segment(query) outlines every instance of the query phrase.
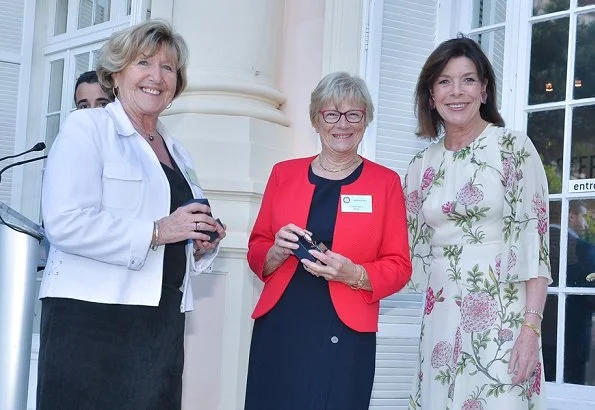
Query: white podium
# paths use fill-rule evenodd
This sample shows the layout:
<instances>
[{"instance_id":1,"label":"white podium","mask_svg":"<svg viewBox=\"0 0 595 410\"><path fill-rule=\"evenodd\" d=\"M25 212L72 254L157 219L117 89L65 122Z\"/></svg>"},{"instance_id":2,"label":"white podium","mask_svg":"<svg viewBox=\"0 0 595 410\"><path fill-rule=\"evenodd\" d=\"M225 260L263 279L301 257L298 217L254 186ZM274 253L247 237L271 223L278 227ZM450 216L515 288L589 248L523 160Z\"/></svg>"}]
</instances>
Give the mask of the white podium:
<instances>
[{"instance_id":1,"label":"white podium","mask_svg":"<svg viewBox=\"0 0 595 410\"><path fill-rule=\"evenodd\" d=\"M40 244L44 236L43 228L4 204L0 201L0 271L0 410L25 410L27 405L31 348L32 329L33 323L37 268L40 264L40 258L43 253Z\"/></svg>"}]
</instances>

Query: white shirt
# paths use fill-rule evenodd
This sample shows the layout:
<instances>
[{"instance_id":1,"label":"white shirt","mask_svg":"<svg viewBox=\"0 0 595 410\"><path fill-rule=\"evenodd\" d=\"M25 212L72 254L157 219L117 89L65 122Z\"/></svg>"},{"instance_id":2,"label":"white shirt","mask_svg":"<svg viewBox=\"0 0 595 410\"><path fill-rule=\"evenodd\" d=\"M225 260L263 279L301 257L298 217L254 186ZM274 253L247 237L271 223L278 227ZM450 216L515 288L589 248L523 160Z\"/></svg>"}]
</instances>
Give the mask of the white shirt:
<instances>
[{"instance_id":1,"label":"white shirt","mask_svg":"<svg viewBox=\"0 0 595 410\"><path fill-rule=\"evenodd\" d=\"M42 194L42 210L46 234L51 245L41 285L40 297L61 297L103 303L158 306L161 293L164 246L159 246L157 251L149 251L154 221L168 215L170 208L170 191L169 184L158 159L146 140L136 132L118 100L103 108L79 110L73 112L65 119L49 154L44 175ZM159 120L157 129L164 139L171 155L187 180L196 198L203 198L189 154L168 133ZM192 242L186 246L187 264L183 287L181 312L193 310L192 288L189 284L189 275L200 273L209 267L218 252L218 248L194 262Z\"/></svg>"}]
</instances>

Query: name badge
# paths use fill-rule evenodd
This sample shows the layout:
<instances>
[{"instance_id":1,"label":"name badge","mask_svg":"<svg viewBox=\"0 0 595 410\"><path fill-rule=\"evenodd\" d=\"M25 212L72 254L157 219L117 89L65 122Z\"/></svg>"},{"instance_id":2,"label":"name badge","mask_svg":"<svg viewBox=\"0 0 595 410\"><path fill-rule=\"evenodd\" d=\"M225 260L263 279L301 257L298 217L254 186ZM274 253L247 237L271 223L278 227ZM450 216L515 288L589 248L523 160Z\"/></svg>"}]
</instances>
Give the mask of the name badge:
<instances>
[{"instance_id":1,"label":"name badge","mask_svg":"<svg viewBox=\"0 0 595 410\"><path fill-rule=\"evenodd\" d=\"M341 195L341 211L348 213L372 213L372 195Z\"/></svg>"},{"instance_id":2,"label":"name badge","mask_svg":"<svg viewBox=\"0 0 595 410\"><path fill-rule=\"evenodd\" d=\"M200 187L200 185L198 181L198 178L194 170L194 169L186 167L186 172L187 176L191 183L195 185Z\"/></svg>"}]
</instances>

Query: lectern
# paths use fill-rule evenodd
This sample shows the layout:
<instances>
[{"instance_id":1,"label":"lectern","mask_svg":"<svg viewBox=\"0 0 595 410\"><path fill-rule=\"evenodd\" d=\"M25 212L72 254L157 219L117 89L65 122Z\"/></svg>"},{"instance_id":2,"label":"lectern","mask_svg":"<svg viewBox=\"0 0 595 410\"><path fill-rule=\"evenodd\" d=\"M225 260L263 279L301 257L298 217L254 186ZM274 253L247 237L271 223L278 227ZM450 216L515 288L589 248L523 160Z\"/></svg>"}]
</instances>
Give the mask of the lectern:
<instances>
[{"instance_id":1,"label":"lectern","mask_svg":"<svg viewBox=\"0 0 595 410\"><path fill-rule=\"evenodd\" d=\"M13 410L26 410L31 354L31 345L37 270L43 251L40 243L44 237L43 228L0 201L0 365L0 409Z\"/></svg>"}]
</instances>

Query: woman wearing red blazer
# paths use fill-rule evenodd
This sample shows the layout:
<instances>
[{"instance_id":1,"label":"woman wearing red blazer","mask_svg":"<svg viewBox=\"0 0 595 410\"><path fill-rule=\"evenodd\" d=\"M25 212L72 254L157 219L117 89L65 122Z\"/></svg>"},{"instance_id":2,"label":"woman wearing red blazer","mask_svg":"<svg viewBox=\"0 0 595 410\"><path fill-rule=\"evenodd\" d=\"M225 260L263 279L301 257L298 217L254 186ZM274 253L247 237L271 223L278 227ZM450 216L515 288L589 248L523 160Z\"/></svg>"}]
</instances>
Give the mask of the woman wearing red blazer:
<instances>
[{"instance_id":1,"label":"woman wearing red blazer","mask_svg":"<svg viewBox=\"0 0 595 410\"><path fill-rule=\"evenodd\" d=\"M368 410L375 369L376 335L380 300L400 290L407 282L411 274L404 201L399 175L389 169L361 157L356 153L366 127L373 118L373 103L364 81L341 71L325 76L312 93L310 108L311 121L321 140L322 150L317 156L286 161L276 164L267 183L260 210L249 240L248 261L251 268L264 283L264 288L253 314L255 320L252 338L246 395L245 410ZM299 242L312 250L301 252ZM317 248L308 244L308 240L322 245Z\"/></svg>"}]
</instances>

